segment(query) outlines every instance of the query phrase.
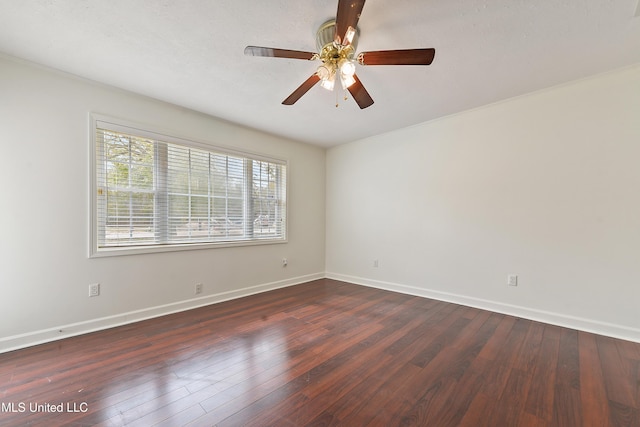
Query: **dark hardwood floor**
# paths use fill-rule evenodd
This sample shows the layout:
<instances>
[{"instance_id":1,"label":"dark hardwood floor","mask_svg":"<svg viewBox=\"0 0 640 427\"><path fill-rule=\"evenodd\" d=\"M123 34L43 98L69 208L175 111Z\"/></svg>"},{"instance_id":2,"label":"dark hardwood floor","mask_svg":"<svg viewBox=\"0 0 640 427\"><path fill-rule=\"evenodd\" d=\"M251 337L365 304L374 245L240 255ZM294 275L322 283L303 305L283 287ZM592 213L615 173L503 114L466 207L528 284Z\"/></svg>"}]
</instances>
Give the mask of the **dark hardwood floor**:
<instances>
[{"instance_id":1,"label":"dark hardwood floor","mask_svg":"<svg viewBox=\"0 0 640 427\"><path fill-rule=\"evenodd\" d=\"M610 338L457 305L329 280L321 280L173 315L7 353L0 355L0 426L46 425L161 426L366 426L640 426L640 344Z\"/></svg>"}]
</instances>

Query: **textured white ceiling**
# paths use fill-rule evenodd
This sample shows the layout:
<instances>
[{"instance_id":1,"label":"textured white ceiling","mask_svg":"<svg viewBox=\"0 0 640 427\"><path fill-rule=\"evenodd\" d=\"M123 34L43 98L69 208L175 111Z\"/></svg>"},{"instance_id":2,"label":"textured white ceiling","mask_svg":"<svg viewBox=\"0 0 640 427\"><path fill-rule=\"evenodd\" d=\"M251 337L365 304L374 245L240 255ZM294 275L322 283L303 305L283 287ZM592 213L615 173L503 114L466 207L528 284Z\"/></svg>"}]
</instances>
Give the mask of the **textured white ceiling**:
<instances>
[{"instance_id":1,"label":"textured white ceiling","mask_svg":"<svg viewBox=\"0 0 640 427\"><path fill-rule=\"evenodd\" d=\"M325 21L336 16L337 0L215 0L0 0L0 51L4 53L169 102L267 132L323 146L330 146L385 132L606 71L640 62L640 17L636 17L637 0L368 0L361 15L359 51L425 47L436 48L436 56L432 66L359 66L357 73L376 103L361 111L353 100L340 100L340 108L335 108L336 94L315 86L293 106L283 106L280 102L316 70L317 62L276 58L247 57L242 53L246 44L315 51L315 30Z\"/></svg>"}]
</instances>

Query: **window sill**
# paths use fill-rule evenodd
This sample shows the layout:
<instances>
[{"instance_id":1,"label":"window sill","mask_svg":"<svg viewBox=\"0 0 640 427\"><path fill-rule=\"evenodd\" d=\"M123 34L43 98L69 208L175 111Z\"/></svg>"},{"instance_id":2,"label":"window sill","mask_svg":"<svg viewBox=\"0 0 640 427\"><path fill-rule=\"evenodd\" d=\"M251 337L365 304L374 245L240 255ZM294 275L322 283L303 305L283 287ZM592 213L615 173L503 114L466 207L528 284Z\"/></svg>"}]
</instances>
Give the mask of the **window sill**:
<instances>
[{"instance_id":1,"label":"window sill","mask_svg":"<svg viewBox=\"0 0 640 427\"><path fill-rule=\"evenodd\" d=\"M159 253L183 251L226 248L248 246L257 246L289 243L287 239L265 239L263 240L249 240L233 241L197 243L174 244L138 246L126 247L122 246L118 247L108 247L97 249L92 249L88 258L96 258L131 255Z\"/></svg>"}]
</instances>

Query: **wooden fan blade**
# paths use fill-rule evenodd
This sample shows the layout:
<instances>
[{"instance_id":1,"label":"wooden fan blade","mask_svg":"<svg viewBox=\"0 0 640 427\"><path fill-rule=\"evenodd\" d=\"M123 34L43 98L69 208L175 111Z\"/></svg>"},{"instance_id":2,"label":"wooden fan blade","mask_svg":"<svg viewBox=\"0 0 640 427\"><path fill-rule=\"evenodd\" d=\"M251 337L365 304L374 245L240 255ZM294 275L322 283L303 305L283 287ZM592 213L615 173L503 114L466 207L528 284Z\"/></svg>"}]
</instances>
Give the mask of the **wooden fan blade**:
<instances>
[{"instance_id":1,"label":"wooden fan blade","mask_svg":"<svg viewBox=\"0 0 640 427\"><path fill-rule=\"evenodd\" d=\"M356 29L362 11L366 0L339 0L336 18L336 30L334 40L341 44L349 44L348 42L344 43L345 36L349 27Z\"/></svg>"},{"instance_id":2,"label":"wooden fan blade","mask_svg":"<svg viewBox=\"0 0 640 427\"><path fill-rule=\"evenodd\" d=\"M314 74L304 82L288 97L281 104L288 105L292 105L296 102L307 92L316 84L320 81L320 79L317 74Z\"/></svg>"},{"instance_id":3,"label":"wooden fan blade","mask_svg":"<svg viewBox=\"0 0 640 427\"><path fill-rule=\"evenodd\" d=\"M354 74L355 83L348 87L348 89L354 99L361 109L371 106L374 102L373 100L357 76Z\"/></svg>"},{"instance_id":4,"label":"wooden fan blade","mask_svg":"<svg viewBox=\"0 0 640 427\"><path fill-rule=\"evenodd\" d=\"M310 60L314 59L315 53L302 51L282 49L265 47L255 46L247 46L244 51L244 54L250 56L275 57L285 58L300 59Z\"/></svg>"},{"instance_id":5,"label":"wooden fan blade","mask_svg":"<svg viewBox=\"0 0 640 427\"><path fill-rule=\"evenodd\" d=\"M385 51L379 51L363 52L358 55L358 62L363 65L430 65L434 59L435 53L435 49L431 48L425 48L423 49L389 50Z\"/></svg>"}]
</instances>

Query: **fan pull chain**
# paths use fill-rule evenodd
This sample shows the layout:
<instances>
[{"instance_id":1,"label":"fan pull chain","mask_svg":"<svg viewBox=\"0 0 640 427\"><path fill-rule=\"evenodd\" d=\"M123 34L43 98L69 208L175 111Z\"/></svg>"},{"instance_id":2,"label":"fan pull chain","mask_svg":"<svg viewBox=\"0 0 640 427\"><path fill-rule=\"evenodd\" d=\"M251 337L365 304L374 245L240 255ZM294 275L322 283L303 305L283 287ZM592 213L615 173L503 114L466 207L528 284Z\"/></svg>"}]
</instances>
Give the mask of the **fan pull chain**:
<instances>
[{"instance_id":1,"label":"fan pull chain","mask_svg":"<svg viewBox=\"0 0 640 427\"><path fill-rule=\"evenodd\" d=\"M339 98L338 91L336 91L336 105L335 103L336 108L339 107ZM348 100L348 97L346 89L344 92L343 100L346 101Z\"/></svg>"}]
</instances>

